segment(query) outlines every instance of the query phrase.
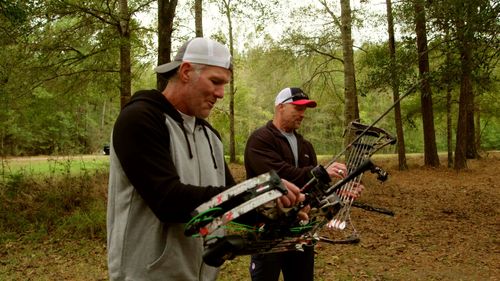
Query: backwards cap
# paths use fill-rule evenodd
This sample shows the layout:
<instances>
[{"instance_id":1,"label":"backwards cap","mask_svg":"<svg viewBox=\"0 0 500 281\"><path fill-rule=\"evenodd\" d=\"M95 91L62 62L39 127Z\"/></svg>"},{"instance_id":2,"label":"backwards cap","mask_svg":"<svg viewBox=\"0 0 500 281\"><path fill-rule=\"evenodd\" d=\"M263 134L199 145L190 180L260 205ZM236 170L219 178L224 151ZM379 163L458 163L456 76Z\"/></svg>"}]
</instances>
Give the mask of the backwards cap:
<instances>
[{"instance_id":1,"label":"backwards cap","mask_svg":"<svg viewBox=\"0 0 500 281\"><path fill-rule=\"evenodd\" d=\"M175 70L180 66L182 62L189 62L193 63L220 67L232 70L232 61L230 53L227 47L220 43L211 39L199 37L186 41L178 51L173 61L168 63L157 66L154 70L158 73L163 74L167 74Z\"/></svg>"}]
</instances>

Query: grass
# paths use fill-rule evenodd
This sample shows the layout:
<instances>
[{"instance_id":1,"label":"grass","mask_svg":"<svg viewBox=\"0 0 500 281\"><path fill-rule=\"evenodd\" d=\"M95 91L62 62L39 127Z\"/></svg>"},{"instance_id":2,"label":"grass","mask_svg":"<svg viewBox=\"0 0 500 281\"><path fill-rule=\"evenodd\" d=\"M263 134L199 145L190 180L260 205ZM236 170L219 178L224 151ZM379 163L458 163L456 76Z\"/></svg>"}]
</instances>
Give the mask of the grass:
<instances>
[{"instance_id":1,"label":"grass","mask_svg":"<svg viewBox=\"0 0 500 281\"><path fill-rule=\"evenodd\" d=\"M85 155L80 156L61 156L57 157L53 156L47 157L42 156L38 157L14 158L7 158L1 159L1 165L0 169L1 175L5 176L11 174L18 174L20 173L32 175L55 175L68 174L72 175L79 174L83 172L93 171L105 169L109 166L109 156L101 155Z\"/></svg>"}]
</instances>

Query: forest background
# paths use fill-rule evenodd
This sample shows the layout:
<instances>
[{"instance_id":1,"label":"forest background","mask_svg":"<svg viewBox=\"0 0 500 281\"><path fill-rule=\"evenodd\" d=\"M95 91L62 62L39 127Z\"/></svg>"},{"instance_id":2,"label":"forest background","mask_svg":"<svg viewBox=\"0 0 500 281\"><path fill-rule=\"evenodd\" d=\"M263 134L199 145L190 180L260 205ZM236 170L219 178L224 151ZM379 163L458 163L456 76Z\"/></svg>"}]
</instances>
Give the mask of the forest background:
<instances>
[{"instance_id":1,"label":"forest background","mask_svg":"<svg viewBox=\"0 0 500 281\"><path fill-rule=\"evenodd\" d=\"M404 152L425 152L425 165L438 166L437 151L448 151L450 166L454 157L459 157L458 169L467 167L465 158L477 158L481 150L499 149L500 132L498 92L499 86L499 4L495 1L405 1L396 3L371 1L293 1L286 5L279 1L207 1L95 0L82 2L69 0L17 1L0 0L0 43L0 148L2 156L86 154L100 152L104 144L108 143L112 126L124 102L138 89L164 87L152 71L155 65L169 61L181 42L198 35L210 36L230 46L235 62L234 79L228 87L224 100L218 103L209 121L221 132L231 163L241 155L248 136L254 129L272 118L274 97L279 90L288 86L300 86L319 104L318 108L309 111L300 131L313 142L318 154L334 155L347 143L341 136L348 122L358 118L362 123L370 124L389 108L398 97L409 93L396 108L396 112L387 115L376 125L398 135L399 151L401 168L405 168Z\"/></svg>"}]
</instances>

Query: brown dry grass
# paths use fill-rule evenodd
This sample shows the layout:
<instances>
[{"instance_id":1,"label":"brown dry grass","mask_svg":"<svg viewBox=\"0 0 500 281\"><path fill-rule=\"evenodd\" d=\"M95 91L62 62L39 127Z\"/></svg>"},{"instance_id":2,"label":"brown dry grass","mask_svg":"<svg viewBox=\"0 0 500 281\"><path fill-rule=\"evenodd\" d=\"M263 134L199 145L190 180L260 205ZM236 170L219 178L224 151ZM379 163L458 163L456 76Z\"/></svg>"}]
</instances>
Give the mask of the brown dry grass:
<instances>
[{"instance_id":1,"label":"brown dry grass","mask_svg":"<svg viewBox=\"0 0 500 281\"><path fill-rule=\"evenodd\" d=\"M377 163L391 174L386 183L380 183L367 173L364 178L367 187L360 200L371 205L388 208L395 212L395 217L388 216L353 208L352 219L361 239L358 245L333 245L320 243L317 249L315 273L317 280L500 280L500 252L498 234L500 229L499 210L500 200L498 178L500 171L500 153L492 153L479 160L469 161L469 169L458 172L444 167L436 168L424 168L421 157L409 157L410 171L397 171L395 159L375 159ZM0 280L107 280L105 242L101 240L49 240L34 243L21 238L0 245ZM248 280L248 257L239 257L224 264L220 277L222 281ZM230 167L238 178L244 178L244 169L237 164Z\"/></svg>"},{"instance_id":2,"label":"brown dry grass","mask_svg":"<svg viewBox=\"0 0 500 281\"><path fill-rule=\"evenodd\" d=\"M410 171L398 171L396 158L378 158L374 161L390 173L389 179L381 184L369 173L364 176L367 188L359 200L370 205L387 208L395 212L394 217L354 208L351 217L355 227L362 239L358 245L335 245L320 243L317 248L317 254L315 266L315 280L500 280L500 252L498 235L500 228L499 206L500 200L498 177L500 170L500 154L491 153L482 159L469 161L467 170L457 172L446 167L432 168L421 167L423 161L421 156L410 156L408 160ZM233 277L247 278L248 257L240 257L224 264L221 280L241 280ZM446 159L442 159L441 163L446 165ZM329 236L335 233L324 233Z\"/></svg>"}]
</instances>

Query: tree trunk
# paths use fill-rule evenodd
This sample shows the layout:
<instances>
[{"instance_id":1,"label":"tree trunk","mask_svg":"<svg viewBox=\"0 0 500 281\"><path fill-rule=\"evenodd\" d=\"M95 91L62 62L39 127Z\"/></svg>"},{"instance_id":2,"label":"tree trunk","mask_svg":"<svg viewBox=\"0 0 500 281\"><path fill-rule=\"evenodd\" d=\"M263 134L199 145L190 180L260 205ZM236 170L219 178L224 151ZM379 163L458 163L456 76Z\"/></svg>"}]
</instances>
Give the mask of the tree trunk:
<instances>
[{"instance_id":1,"label":"tree trunk","mask_svg":"<svg viewBox=\"0 0 500 281\"><path fill-rule=\"evenodd\" d=\"M195 0L194 6L195 16L195 29L196 37L203 37L203 23L202 25L203 20L201 19L203 19L202 14L203 16L203 11L202 0Z\"/></svg>"},{"instance_id":2,"label":"tree trunk","mask_svg":"<svg viewBox=\"0 0 500 281\"><path fill-rule=\"evenodd\" d=\"M469 40L467 23L462 19L458 19L457 28L457 37L459 42L461 69L461 82L459 104L459 109L457 125L456 139L455 162L454 168L458 170L467 168L467 162L466 164L468 146L470 141L469 136L469 131L472 131L472 136L474 133L473 127L470 128L471 123L468 115L471 114L470 106L473 102L472 93L472 81L471 77L472 73L472 59L471 61L472 52Z\"/></svg>"},{"instance_id":3,"label":"tree trunk","mask_svg":"<svg viewBox=\"0 0 500 281\"><path fill-rule=\"evenodd\" d=\"M474 159L478 158L478 155L476 143L476 137L475 133L476 133L475 127L474 116L475 105L474 98L474 94L472 91L472 85L470 91L467 96L468 97L467 110L467 140L466 155L467 159Z\"/></svg>"},{"instance_id":4,"label":"tree trunk","mask_svg":"<svg viewBox=\"0 0 500 281\"><path fill-rule=\"evenodd\" d=\"M452 106L452 89L450 84L448 84L448 86L446 96L446 115L447 125L446 123L447 131L447 167L450 168L453 166L453 158L452 145L453 147L452 138L452 112L451 114Z\"/></svg>"},{"instance_id":5,"label":"tree trunk","mask_svg":"<svg viewBox=\"0 0 500 281\"><path fill-rule=\"evenodd\" d=\"M235 77L234 68L233 69L233 73L231 77L229 87L230 87L229 92L229 132L230 130L229 143L230 163L236 163L235 137L235 130L234 126L235 122L234 110L235 88L234 75ZM231 11L230 0L223 0L227 19L228 20L229 46L231 56L234 57L233 53L234 53L233 31L232 24Z\"/></svg>"},{"instance_id":6,"label":"tree trunk","mask_svg":"<svg viewBox=\"0 0 500 281\"><path fill-rule=\"evenodd\" d=\"M467 148L467 133L469 129L468 127L467 116L468 112L467 108L471 91L472 86L471 85L469 63L465 57L467 57L468 51L462 49L461 60L461 82L459 102L459 109L458 116L456 137L455 160L455 164L454 168L458 170L467 168L467 162L466 164L467 154L466 156Z\"/></svg>"},{"instance_id":7,"label":"tree trunk","mask_svg":"<svg viewBox=\"0 0 500 281\"><path fill-rule=\"evenodd\" d=\"M171 43L171 37L173 30L173 21L175 16L175 12L177 4L177 0L158 0L158 65L167 63L171 61L171 54L172 50ZM157 75L157 89L161 91L164 89L167 83L167 79L162 76Z\"/></svg>"},{"instance_id":8,"label":"tree trunk","mask_svg":"<svg viewBox=\"0 0 500 281\"><path fill-rule=\"evenodd\" d=\"M127 0L120 0L119 3L120 21L119 19L120 33L120 107L124 108L125 104L130 100L131 94L131 51L130 32L129 25L130 21L130 17Z\"/></svg>"},{"instance_id":9,"label":"tree trunk","mask_svg":"<svg viewBox=\"0 0 500 281\"><path fill-rule=\"evenodd\" d=\"M421 108L424 139L424 161L425 165L435 167L439 166L439 159L437 151L435 136L435 132L433 112L432 93L429 81L427 78L429 71L429 63L426 32L425 20L425 12L422 0L415 0L414 2L416 34L417 36L418 60L419 68L419 75L422 80L421 87Z\"/></svg>"},{"instance_id":10,"label":"tree trunk","mask_svg":"<svg viewBox=\"0 0 500 281\"><path fill-rule=\"evenodd\" d=\"M457 126L456 135L455 159L454 164L454 169L458 170L467 168L466 158L467 134L467 125L466 118L467 112L466 108L467 104L467 98L466 96L468 91L466 90L470 85L470 81L464 78L463 68L462 70L461 85L460 90L459 105Z\"/></svg>"},{"instance_id":11,"label":"tree trunk","mask_svg":"<svg viewBox=\"0 0 500 281\"><path fill-rule=\"evenodd\" d=\"M442 85L446 85L446 120L447 142L447 167L449 168L453 167L453 149L452 132L453 134L452 127L452 104L453 78L450 77L450 75L444 75L441 81ZM446 34L445 39L446 44L446 48L451 49L450 38L450 30L449 26L446 26L445 29ZM445 65L448 66L452 65L452 53L447 51L445 61Z\"/></svg>"},{"instance_id":12,"label":"tree trunk","mask_svg":"<svg viewBox=\"0 0 500 281\"><path fill-rule=\"evenodd\" d=\"M344 125L346 128L351 121L359 119L359 112L357 98L354 61L353 50L353 42L351 33L352 23L351 9L349 0L340 0L341 6L341 33L343 49L344 71L344 84L345 90L344 95L345 101L344 118ZM354 136L346 136L344 140L344 145L347 146L352 140Z\"/></svg>"},{"instance_id":13,"label":"tree trunk","mask_svg":"<svg viewBox=\"0 0 500 281\"><path fill-rule=\"evenodd\" d=\"M476 154L476 158L481 158L479 151L481 151L481 124L481 110L479 105L477 105L475 111L476 118L475 119L476 123L475 124L475 136Z\"/></svg>"},{"instance_id":14,"label":"tree trunk","mask_svg":"<svg viewBox=\"0 0 500 281\"><path fill-rule=\"evenodd\" d=\"M392 10L392 5L391 0L386 0L387 11L387 15L389 43L390 62L391 80L391 85L393 92L393 99L395 103L399 99L399 79L396 68L396 51L394 33L394 28ZM397 134L397 144L398 154L399 170L407 170L408 168L406 160L405 149L404 135L402 122L401 113L400 103L397 103L394 108L395 118L395 122Z\"/></svg>"},{"instance_id":15,"label":"tree trunk","mask_svg":"<svg viewBox=\"0 0 500 281\"><path fill-rule=\"evenodd\" d=\"M467 66L463 74L462 78L469 80L468 85L469 85L465 90L467 91L466 96L467 103L466 107L467 115L466 114L467 129L466 136L467 134L466 155L466 159L473 159L478 158L478 154L477 150L475 133L474 112L475 108L474 95L472 87L472 71L473 67L472 54L472 47L470 43L474 37L469 30L470 23L465 22L466 28L463 34L464 34L463 40L461 42L463 46L463 54L461 58Z\"/></svg>"}]
</instances>

